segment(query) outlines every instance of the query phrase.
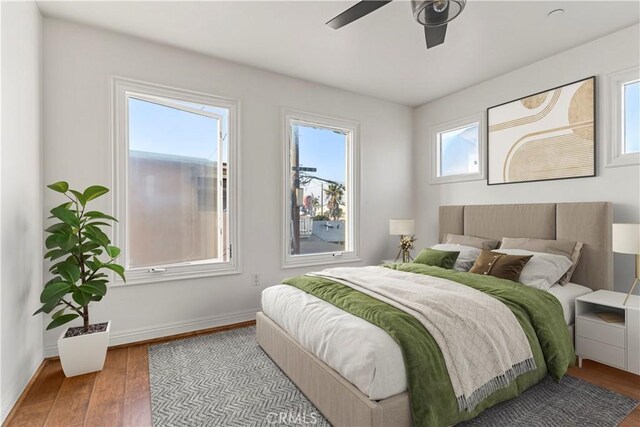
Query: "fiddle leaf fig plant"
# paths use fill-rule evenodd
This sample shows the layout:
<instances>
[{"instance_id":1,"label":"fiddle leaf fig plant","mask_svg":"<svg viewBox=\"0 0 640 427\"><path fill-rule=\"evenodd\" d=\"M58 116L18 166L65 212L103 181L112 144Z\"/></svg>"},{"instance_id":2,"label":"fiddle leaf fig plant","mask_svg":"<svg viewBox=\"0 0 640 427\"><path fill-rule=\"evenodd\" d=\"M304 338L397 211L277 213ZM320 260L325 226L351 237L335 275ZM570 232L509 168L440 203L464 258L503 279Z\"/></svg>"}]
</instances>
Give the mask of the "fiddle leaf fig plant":
<instances>
[{"instance_id":1,"label":"fiddle leaf fig plant","mask_svg":"<svg viewBox=\"0 0 640 427\"><path fill-rule=\"evenodd\" d=\"M124 267L114 262L121 252L119 248L112 246L109 238L102 229L109 226L116 218L96 210L89 210L88 205L94 200L108 193L109 189L98 185L90 186L82 192L70 188L67 182L61 181L46 186L50 189L66 196L70 200L52 209L50 218L58 220L44 231L49 234L45 241L48 251L43 257L54 263L49 270L55 276L46 283L40 297L41 307L33 315L41 313L51 314L51 321L48 326L47 330L63 325L79 317L83 318L83 333L89 332L89 303L99 301L107 294L108 270L113 271L125 281Z\"/></svg>"}]
</instances>

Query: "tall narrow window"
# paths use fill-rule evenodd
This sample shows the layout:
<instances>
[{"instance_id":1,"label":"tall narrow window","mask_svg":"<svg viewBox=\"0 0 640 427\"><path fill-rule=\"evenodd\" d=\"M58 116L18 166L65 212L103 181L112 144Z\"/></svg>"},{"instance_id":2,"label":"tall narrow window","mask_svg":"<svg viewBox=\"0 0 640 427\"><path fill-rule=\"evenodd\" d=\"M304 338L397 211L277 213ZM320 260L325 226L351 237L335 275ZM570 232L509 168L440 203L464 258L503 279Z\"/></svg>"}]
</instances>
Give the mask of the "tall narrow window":
<instances>
[{"instance_id":1,"label":"tall narrow window","mask_svg":"<svg viewBox=\"0 0 640 427\"><path fill-rule=\"evenodd\" d=\"M356 179L356 131L357 125L340 120L324 118L306 114L290 112L286 116L285 203L285 265L311 264L353 260L357 256Z\"/></svg>"},{"instance_id":2,"label":"tall narrow window","mask_svg":"<svg viewBox=\"0 0 640 427\"><path fill-rule=\"evenodd\" d=\"M124 211L121 237L124 242L127 273L133 280L151 278L209 274L232 269L233 243L229 225L235 222L230 202L233 164L230 160L232 139L230 119L234 114L229 106L201 96L195 97L180 93L160 94L150 88L143 87L132 90L121 89L121 93L116 95L119 102L119 128L117 134L121 137L117 142L120 177L121 207Z\"/></svg>"},{"instance_id":3,"label":"tall narrow window","mask_svg":"<svg viewBox=\"0 0 640 427\"><path fill-rule=\"evenodd\" d=\"M640 164L640 67L636 67L615 72L606 76L607 111L608 119L604 124L608 128L607 149L607 167L614 167Z\"/></svg>"},{"instance_id":4,"label":"tall narrow window","mask_svg":"<svg viewBox=\"0 0 640 427\"><path fill-rule=\"evenodd\" d=\"M432 164L431 183L471 180L483 178L483 139L482 134L483 118L480 114L446 123L435 127L431 130Z\"/></svg>"},{"instance_id":5,"label":"tall narrow window","mask_svg":"<svg viewBox=\"0 0 640 427\"><path fill-rule=\"evenodd\" d=\"M635 80L623 84L622 88L623 94L623 116L622 135L623 141L622 145L624 154L635 153L640 152L640 80Z\"/></svg>"}]
</instances>

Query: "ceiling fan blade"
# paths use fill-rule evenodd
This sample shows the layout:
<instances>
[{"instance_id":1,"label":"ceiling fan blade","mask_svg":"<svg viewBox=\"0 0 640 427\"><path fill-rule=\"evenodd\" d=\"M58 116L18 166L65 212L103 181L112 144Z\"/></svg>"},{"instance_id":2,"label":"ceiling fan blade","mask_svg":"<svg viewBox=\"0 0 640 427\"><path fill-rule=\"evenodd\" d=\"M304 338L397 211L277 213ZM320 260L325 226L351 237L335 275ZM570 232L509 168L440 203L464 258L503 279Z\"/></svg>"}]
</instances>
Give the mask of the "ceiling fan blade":
<instances>
[{"instance_id":1,"label":"ceiling fan blade","mask_svg":"<svg viewBox=\"0 0 640 427\"><path fill-rule=\"evenodd\" d=\"M444 42L447 28L447 23L439 26L433 27L424 26L427 49L434 47L443 43Z\"/></svg>"},{"instance_id":2,"label":"ceiling fan blade","mask_svg":"<svg viewBox=\"0 0 640 427\"><path fill-rule=\"evenodd\" d=\"M338 29L366 15L391 2L393 0L365 0L359 2L345 11L335 17L325 24L335 29Z\"/></svg>"}]
</instances>

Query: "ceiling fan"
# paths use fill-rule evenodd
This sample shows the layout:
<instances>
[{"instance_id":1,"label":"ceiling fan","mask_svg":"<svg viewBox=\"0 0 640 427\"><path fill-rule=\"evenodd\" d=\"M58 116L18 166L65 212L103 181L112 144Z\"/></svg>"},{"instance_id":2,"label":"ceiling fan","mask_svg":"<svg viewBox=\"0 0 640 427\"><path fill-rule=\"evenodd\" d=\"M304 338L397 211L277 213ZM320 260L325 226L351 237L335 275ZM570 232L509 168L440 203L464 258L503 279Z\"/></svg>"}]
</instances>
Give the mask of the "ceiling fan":
<instances>
[{"instance_id":1,"label":"ceiling fan","mask_svg":"<svg viewBox=\"0 0 640 427\"><path fill-rule=\"evenodd\" d=\"M414 19L420 24L424 26L427 49L443 44L447 28L447 23L454 19L461 13L465 6L467 0L411 0ZM338 29L370 13L391 2L393 0L365 0L359 2L326 23L330 27Z\"/></svg>"}]
</instances>

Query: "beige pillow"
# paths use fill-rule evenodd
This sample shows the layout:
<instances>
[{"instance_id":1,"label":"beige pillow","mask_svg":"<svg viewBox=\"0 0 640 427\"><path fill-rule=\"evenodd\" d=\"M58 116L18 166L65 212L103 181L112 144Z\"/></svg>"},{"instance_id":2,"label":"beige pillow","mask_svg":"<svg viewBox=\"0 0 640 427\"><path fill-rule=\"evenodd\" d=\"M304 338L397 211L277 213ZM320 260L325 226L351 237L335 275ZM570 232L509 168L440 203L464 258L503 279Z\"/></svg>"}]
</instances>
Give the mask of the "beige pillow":
<instances>
[{"instance_id":1,"label":"beige pillow","mask_svg":"<svg viewBox=\"0 0 640 427\"><path fill-rule=\"evenodd\" d=\"M489 250L496 249L500 243L499 241L490 239L486 239L478 237L473 236L450 234L446 234L442 243L445 244L456 244L460 245L473 247L484 250Z\"/></svg>"},{"instance_id":2,"label":"beige pillow","mask_svg":"<svg viewBox=\"0 0 640 427\"><path fill-rule=\"evenodd\" d=\"M562 278L557 282L562 285L569 281L574 271L578 264L582 251L583 243L579 242L556 240L537 239L525 238L513 238L503 237L500 247L502 249L521 249L536 252L540 252L566 256L572 262L572 266Z\"/></svg>"}]
</instances>

